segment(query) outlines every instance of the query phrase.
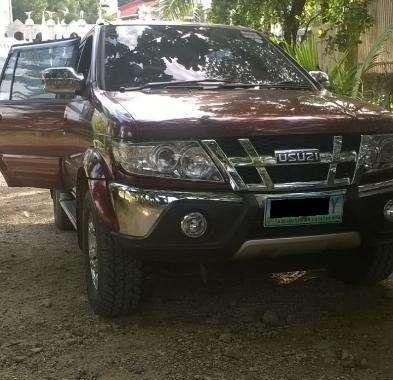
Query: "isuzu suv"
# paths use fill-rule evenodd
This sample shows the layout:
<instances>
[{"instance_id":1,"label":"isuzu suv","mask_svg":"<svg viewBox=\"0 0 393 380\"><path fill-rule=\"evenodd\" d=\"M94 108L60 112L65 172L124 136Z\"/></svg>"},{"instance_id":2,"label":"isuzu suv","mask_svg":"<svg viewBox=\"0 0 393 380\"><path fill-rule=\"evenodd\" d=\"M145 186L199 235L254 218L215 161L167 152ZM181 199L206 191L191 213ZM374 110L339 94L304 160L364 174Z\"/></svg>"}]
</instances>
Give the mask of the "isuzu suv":
<instances>
[{"instance_id":1,"label":"isuzu suv","mask_svg":"<svg viewBox=\"0 0 393 380\"><path fill-rule=\"evenodd\" d=\"M393 270L393 117L391 113L364 103L334 96L320 83L328 79L320 72L307 73L279 48L258 32L246 28L199 24L135 23L131 24L99 25L84 38L14 46L10 52L1 76L0 99L0 168L9 186L27 186L51 189L56 226L63 230L75 228L85 260L89 301L96 312L108 316L125 314L138 305L142 292L145 262L193 262L201 264L218 261L280 256L318 252L328 259L330 273L348 283L371 284L386 279Z\"/></svg>"}]
</instances>

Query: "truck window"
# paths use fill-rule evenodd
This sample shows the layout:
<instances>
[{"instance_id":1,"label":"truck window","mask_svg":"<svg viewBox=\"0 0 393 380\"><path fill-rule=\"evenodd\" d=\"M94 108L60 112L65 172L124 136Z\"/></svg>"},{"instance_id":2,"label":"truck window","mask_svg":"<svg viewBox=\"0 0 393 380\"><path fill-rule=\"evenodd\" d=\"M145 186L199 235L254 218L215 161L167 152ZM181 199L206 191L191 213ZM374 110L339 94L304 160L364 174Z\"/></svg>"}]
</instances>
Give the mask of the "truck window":
<instances>
[{"instance_id":1,"label":"truck window","mask_svg":"<svg viewBox=\"0 0 393 380\"><path fill-rule=\"evenodd\" d=\"M42 79L42 71L50 67L64 67L69 66L74 67L75 61L74 46L61 46L41 49L37 48L29 50L21 50L17 64L15 75L14 83L12 87L12 100L40 99L52 99L57 96L54 94L47 93L43 90Z\"/></svg>"},{"instance_id":2,"label":"truck window","mask_svg":"<svg viewBox=\"0 0 393 380\"><path fill-rule=\"evenodd\" d=\"M250 30L234 29L211 26L185 25L122 25L118 26L108 25L105 29L105 36L104 77L106 90L116 90L122 87L136 87L152 82L159 82L212 79L238 83L252 83L260 85L273 85L290 82L309 88L311 84L300 68L291 61L278 49L258 33Z\"/></svg>"},{"instance_id":3,"label":"truck window","mask_svg":"<svg viewBox=\"0 0 393 380\"><path fill-rule=\"evenodd\" d=\"M84 76L86 80L89 76L91 64L92 52L92 47L93 37L89 37L81 47L81 53L77 69L78 73L80 73L84 75Z\"/></svg>"},{"instance_id":4,"label":"truck window","mask_svg":"<svg viewBox=\"0 0 393 380\"><path fill-rule=\"evenodd\" d=\"M10 93L12 84L12 80L14 72L15 65L17 58L17 53L13 53L10 58L8 62L7 66L4 72L4 76L1 83L0 88L0 100L9 100L10 98Z\"/></svg>"}]
</instances>

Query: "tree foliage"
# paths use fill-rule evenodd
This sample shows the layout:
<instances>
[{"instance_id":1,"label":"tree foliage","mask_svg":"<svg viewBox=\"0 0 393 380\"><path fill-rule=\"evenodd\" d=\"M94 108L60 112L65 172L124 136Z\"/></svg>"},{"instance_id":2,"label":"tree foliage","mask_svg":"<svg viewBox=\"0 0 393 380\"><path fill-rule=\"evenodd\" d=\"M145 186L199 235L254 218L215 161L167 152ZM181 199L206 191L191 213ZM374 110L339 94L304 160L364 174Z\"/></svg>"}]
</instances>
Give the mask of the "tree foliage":
<instances>
[{"instance_id":1,"label":"tree foliage","mask_svg":"<svg viewBox=\"0 0 393 380\"><path fill-rule=\"evenodd\" d=\"M343 63L344 69L349 69L357 62L358 50L358 45L360 42L361 35L366 29L372 25L373 20L368 11L368 5L371 0L323 0L321 6L322 16L321 21L325 23L321 35L327 42L328 48L332 51L335 49L345 53L346 58Z\"/></svg>"},{"instance_id":2,"label":"tree foliage","mask_svg":"<svg viewBox=\"0 0 393 380\"><path fill-rule=\"evenodd\" d=\"M311 25L324 24L323 34L329 39L329 45L343 51L349 47L357 45L362 32L372 24L372 19L368 12L368 5L371 0L213 0L210 16L213 22L249 26L255 28L269 31L271 25L278 23L282 26L285 41L290 44L296 43L299 28L308 29Z\"/></svg>"},{"instance_id":3,"label":"tree foliage","mask_svg":"<svg viewBox=\"0 0 393 380\"><path fill-rule=\"evenodd\" d=\"M356 45L360 42L360 36L366 29L372 25L373 20L368 11L368 6L371 0L324 0L317 4L321 15L320 21L324 22L327 30L331 30L335 33L328 37L331 46L337 47L340 51L344 51L350 47Z\"/></svg>"},{"instance_id":4,"label":"tree foliage","mask_svg":"<svg viewBox=\"0 0 393 380\"><path fill-rule=\"evenodd\" d=\"M99 0L13 0L12 3L14 19L18 19L23 22L26 18L25 12L33 12L32 17L35 22L40 22L42 18L42 14L44 10L56 12L56 17L63 19L64 17L67 22L80 18L80 12L83 11L86 21L94 24L98 17Z\"/></svg>"},{"instance_id":5,"label":"tree foliage","mask_svg":"<svg viewBox=\"0 0 393 380\"><path fill-rule=\"evenodd\" d=\"M263 1L259 0L213 0L210 16L212 21L220 23L231 23L237 25L249 26L258 29L269 30L271 25L278 23L282 25L284 37L287 43L295 43L299 27L306 21L303 20L305 13L307 0L267 0Z\"/></svg>"},{"instance_id":6,"label":"tree foliage","mask_svg":"<svg viewBox=\"0 0 393 380\"><path fill-rule=\"evenodd\" d=\"M197 2L193 0L160 0L159 5L160 11L165 19L176 20L183 20L188 17L192 17L194 11L197 7Z\"/></svg>"}]
</instances>

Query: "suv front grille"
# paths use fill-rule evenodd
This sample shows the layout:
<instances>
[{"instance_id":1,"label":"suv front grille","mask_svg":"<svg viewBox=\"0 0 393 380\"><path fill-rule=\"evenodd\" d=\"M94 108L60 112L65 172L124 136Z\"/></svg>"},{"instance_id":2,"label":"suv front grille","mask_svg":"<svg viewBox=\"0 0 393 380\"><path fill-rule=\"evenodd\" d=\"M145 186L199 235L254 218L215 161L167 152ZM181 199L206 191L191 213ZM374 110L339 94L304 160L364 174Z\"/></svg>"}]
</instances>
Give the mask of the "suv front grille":
<instances>
[{"instance_id":1,"label":"suv front grille","mask_svg":"<svg viewBox=\"0 0 393 380\"><path fill-rule=\"evenodd\" d=\"M294 135L292 136L259 136L248 139L231 139L203 140L202 143L222 169L228 176L234 190L246 190L251 191L266 190L271 191L285 189L345 186L351 184L353 180L360 143L360 135L329 136L325 135ZM275 151L311 150L319 150L320 161L285 163L278 163Z\"/></svg>"}]
</instances>

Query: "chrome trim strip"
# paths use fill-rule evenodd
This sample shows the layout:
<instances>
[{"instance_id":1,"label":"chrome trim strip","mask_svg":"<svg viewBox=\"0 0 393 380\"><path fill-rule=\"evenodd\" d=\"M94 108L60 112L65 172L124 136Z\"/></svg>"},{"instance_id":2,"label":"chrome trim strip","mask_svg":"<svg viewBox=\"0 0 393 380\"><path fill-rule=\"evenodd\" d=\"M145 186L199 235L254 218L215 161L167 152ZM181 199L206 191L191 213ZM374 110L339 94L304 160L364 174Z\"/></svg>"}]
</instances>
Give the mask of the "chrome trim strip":
<instances>
[{"instance_id":1,"label":"chrome trim strip","mask_svg":"<svg viewBox=\"0 0 393 380\"><path fill-rule=\"evenodd\" d=\"M362 172L362 168L364 168L364 164L367 157L370 140L370 136L368 135L361 135L361 137L357 162L352 180L352 184L356 184L359 183Z\"/></svg>"},{"instance_id":2,"label":"chrome trim strip","mask_svg":"<svg viewBox=\"0 0 393 380\"><path fill-rule=\"evenodd\" d=\"M211 156L214 161L219 167L229 178L232 189L236 191L246 189L246 185L241 177L226 155L220 147L215 140L201 140L201 144L207 149Z\"/></svg>"},{"instance_id":3,"label":"chrome trim strip","mask_svg":"<svg viewBox=\"0 0 393 380\"><path fill-rule=\"evenodd\" d=\"M330 165L326 182L330 186L335 184L335 179L337 170L337 166L340 159L341 149L342 149L343 137L341 136L334 136L333 140L333 144L332 161Z\"/></svg>"},{"instance_id":4,"label":"chrome trim strip","mask_svg":"<svg viewBox=\"0 0 393 380\"><path fill-rule=\"evenodd\" d=\"M120 232L124 234L139 238L143 238L149 235L155 226L162 214L173 204L182 200L199 200L220 201L241 203L244 200L238 195L231 193L188 192L156 190L146 190L128 186L119 183L111 182L109 186L112 201L119 224Z\"/></svg>"},{"instance_id":5,"label":"chrome trim strip","mask_svg":"<svg viewBox=\"0 0 393 380\"><path fill-rule=\"evenodd\" d=\"M293 190L294 188L303 189L309 189L325 187L334 187L331 185L329 186L326 181L311 181L309 182L302 182L282 183L278 183L274 184L274 190ZM253 191L266 190L266 188L259 184L247 184L247 190ZM336 179L334 186L347 186L351 183L349 178L344 178L342 179Z\"/></svg>"},{"instance_id":6,"label":"chrome trim strip","mask_svg":"<svg viewBox=\"0 0 393 380\"><path fill-rule=\"evenodd\" d=\"M265 167L272 166L293 166L301 164L304 165L308 165L329 164L333 162L333 154L330 152L320 152L320 161L300 162L292 163L278 164L275 157L270 155L260 156L260 159ZM234 167L253 166L253 161L248 157L228 157L228 158ZM357 155L356 151L347 151L345 152L341 152L339 158L338 162L357 162Z\"/></svg>"},{"instance_id":7,"label":"chrome trim strip","mask_svg":"<svg viewBox=\"0 0 393 380\"><path fill-rule=\"evenodd\" d=\"M249 139L238 139L239 142L248 155L257 171L263 183L267 190L272 190L274 187L273 183L265 167L264 168L264 163L256 150L252 144Z\"/></svg>"},{"instance_id":8,"label":"chrome trim strip","mask_svg":"<svg viewBox=\"0 0 393 380\"><path fill-rule=\"evenodd\" d=\"M387 180L389 181L385 181L376 183L362 185L358 187L359 195L359 197L365 197L377 194L380 194L389 192L393 192L393 180Z\"/></svg>"},{"instance_id":9,"label":"chrome trim strip","mask_svg":"<svg viewBox=\"0 0 393 380\"><path fill-rule=\"evenodd\" d=\"M281 238L276 238L252 240L246 241L235 254L232 258L232 260L248 259L257 257L274 258L282 256L297 254L304 254L325 251L345 250L357 248L361 245L362 241L360 233L354 231L331 234L326 234L306 236L296 236Z\"/></svg>"}]
</instances>

